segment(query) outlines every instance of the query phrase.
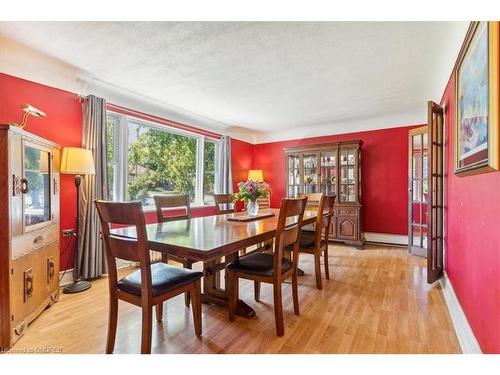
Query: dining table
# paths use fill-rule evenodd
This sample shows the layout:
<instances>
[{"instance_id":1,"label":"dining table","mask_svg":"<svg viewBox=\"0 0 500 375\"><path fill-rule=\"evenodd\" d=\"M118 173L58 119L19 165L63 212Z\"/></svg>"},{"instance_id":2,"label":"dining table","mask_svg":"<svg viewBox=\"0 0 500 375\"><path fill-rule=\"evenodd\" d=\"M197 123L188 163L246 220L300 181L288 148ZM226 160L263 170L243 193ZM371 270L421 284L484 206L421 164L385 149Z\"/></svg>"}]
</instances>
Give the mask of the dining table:
<instances>
[{"instance_id":1,"label":"dining table","mask_svg":"<svg viewBox=\"0 0 500 375\"><path fill-rule=\"evenodd\" d=\"M246 212L240 212L191 218L146 225L149 249L160 253L173 254L194 261L203 262L203 281L202 302L227 308L228 304L228 296L221 284L221 271L224 270L226 264L237 259L241 250L270 241L275 237L279 213L279 209L267 209L259 211L259 217L252 221ZM254 309L240 298L237 303L236 314L248 318L253 318L256 314ZM135 227L112 228L111 234L129 238L137 238ZM313 224L316 220L317 209L306 209L303 218L303 225ZM289 218L290 225L294 222L294 218ZM251 221L233 221L247 219Z\"/></svg>"}]
</instances>

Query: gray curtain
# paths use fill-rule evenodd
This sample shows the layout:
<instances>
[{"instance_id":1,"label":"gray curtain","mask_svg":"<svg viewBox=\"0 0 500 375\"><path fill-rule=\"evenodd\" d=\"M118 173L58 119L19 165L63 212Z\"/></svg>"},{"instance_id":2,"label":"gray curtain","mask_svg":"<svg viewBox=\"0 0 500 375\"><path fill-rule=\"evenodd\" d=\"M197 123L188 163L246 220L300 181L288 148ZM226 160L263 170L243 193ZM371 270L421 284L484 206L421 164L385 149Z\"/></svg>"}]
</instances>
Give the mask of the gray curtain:
<instances>
[{"instance_id":1,"label":"gray curtain","mask_svg":"<svg viewBox=\"0 0 500 375\"><path fill-rule=\"evenodd\" d=\"M98 215L94 203L95 199L108 200L107 157L106 126L106 100L90 95L84 99L83 106L82 147L92 150L96 174L83 176L82 185L82 191L80 203L80 241L78 251L80 268L77 273L81 278L86 279L98 277L107 272L103 245L100 239L100 225Z\"/></svg>"},{"instance_id":2,"label":"gray curtain","mask_svg":"<svg viewBox=\"0 0 500 375\"><path fill-rule=\"evenodd\" d=\"M217 173L216 177L215 190L214 188L216 194L229 194L233 193L233 182L232 178L231 157L231 138L228 136L222 136L221 140L220 151L220 155L218 168L216 169Z\"/></svg>"}]
</instances>

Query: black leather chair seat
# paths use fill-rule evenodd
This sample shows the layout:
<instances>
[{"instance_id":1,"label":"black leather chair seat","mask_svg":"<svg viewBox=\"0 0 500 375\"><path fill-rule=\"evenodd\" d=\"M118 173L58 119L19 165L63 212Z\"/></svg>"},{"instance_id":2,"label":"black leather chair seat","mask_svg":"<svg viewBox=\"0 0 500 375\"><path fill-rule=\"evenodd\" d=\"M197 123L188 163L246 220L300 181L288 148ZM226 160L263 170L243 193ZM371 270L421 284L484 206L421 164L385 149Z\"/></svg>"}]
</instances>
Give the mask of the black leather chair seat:
<instances>
[{"instance_id":1,"label":"black leather chair seat","mask_svg":"<svg viewBox=\"0 0 500 375\"><path fill-rule=\"evenodd\" d=\"M315 244L315 232L301 231L299 247L301 249L307 249L314 250ZM321 246L325 246L326 242L323 238L321 241ZM292 250L292 246L288 246L285 250L290 251Z\"/></svg>"},{"instance_id":2,"label":"black leather chair seat","mask_svg":"<svg viewBox=\"0 0 500 375\"><path fill-rule=\"evenodd\" d=\"M315 244L315 232L303 231L301 231L300 238L300 242L299 247L302 248L314 248Z\"/></svg>"},{"instance_id":3,"label":"black leather chair seat","mask_svg":"<svg viewBox=\"0 0 500 375\"><path fill-rule=\"evenodd\" d=\"M315 226L315 224L310 224L302 226L301 231L302 232L310 233L314 233L316 231Z\"/></svg>"},{"instance_id":4,"label":"black leather chair seat","mask_svg":"<svg viewBox=\"0 0 500 375\"><path fill-rule=\"evenodd\" d=\"M202 272L195 271L179 267L171 266L164 263L156 263L151 265L152 291L153 296L164 294L184 285L189 284L199 279L203 276ZM117 285L119 289L132 294L141 295L141 271L138 270L120 279Z\"/></svg>"},{"instance_id":5,"label":"black leather chair seat","mask_svg":"<svg viewBox=\"0 0 500 375\"><path fill-rule=\"evenodd\" d=\"M265 253L254 252L240 258L237 260L228 264L227 267L230 271L255 275L268 276L273 276L273 268L274 256L273 254ZM282 258L282 273L283 273L291 269L293 265L290 260Z\"/></svg>"}]
</instances>

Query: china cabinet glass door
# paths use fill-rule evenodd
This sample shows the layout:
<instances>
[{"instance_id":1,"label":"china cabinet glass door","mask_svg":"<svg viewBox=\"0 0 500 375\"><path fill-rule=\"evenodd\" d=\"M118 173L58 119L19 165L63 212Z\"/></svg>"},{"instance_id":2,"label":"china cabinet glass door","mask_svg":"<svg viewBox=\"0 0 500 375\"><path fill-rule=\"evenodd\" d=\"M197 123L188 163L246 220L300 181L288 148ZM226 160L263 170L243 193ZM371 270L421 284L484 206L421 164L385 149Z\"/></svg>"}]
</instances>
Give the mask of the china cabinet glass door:
<instances>
[{"instance_id":1,"label":"china cabinet glass door","mask_svg":"<svg viewBox=\"0 0 500 375\"><path fill-rule=\"evenodd\" d=\"M297 198L300 191L300 159L299 154L292 154L288 156L288 198Z\"/></svg>"},{"instance_id":2,"label":"china cabinet glass door","mask_svg":"<svg viewBox=\"0 0 500 375\"><path fill-rule=\"evenodd\" d=\"M302 158L303 168L303 179L304 183L303 193L309 194L310 193L318 193L318 168L317 164L318 160L318 156L317 153L304 153Z\"/></svg>"},{"instance_id":3,"label":"china cabinet glass door","mask_svg":"<svg viewBox=\"0 0 500 375\"><path fill-rule=\"evenodd\" d=\"M336 194L336 175L337 171L336 160L336 152L321 152L320 157L320 169L321 183L320 185L321 193L328 195Z\"/></svg>"},{"instance_id":4,"label":"china cabinet glass door","mask_svg":"<svg viewBox=\"0 0 500 375\"><path fill-rule=\"evenodd\" d=\"M357 176L356 167L357 149L340 149L340 184L339 182L340 191L339 202L344 203L356 203L356 185L357 187L356 180Z\"/></svg>"},{"instance_id":5,"label":"china cabinet glass door","mask_svg":"<svg viewBox=\"0 0 500 375\"><path fill-rule=\"evenodd\" d=\"M24 145L24 193L23 197L24 203L24 222L25 228L32 227L37 227L46 222L51 221L50 202L50 152L28 143Z\"/></svg>"}]
</instances>

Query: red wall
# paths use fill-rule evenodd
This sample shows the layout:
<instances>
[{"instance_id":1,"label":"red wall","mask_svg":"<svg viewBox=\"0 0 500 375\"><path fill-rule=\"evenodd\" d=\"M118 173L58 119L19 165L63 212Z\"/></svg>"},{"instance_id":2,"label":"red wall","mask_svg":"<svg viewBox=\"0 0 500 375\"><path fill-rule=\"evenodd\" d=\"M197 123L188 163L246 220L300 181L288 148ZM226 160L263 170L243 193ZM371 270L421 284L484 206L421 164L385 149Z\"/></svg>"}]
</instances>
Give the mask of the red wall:
<instances>
[{"instance_id":1,"label":"red wall","mask_svg":"<svg viewBox=\"0 0 500 375\"><path fill-rule=\"evenodd\" d=\"M500 353L500 172L495 172L459 177L454 174L454 138L455 122L454 82L455 78L453 73L443 95L442 104L446 104L446 123L447 143L446 147L447 169L446 194L446 271L456 294L483 352L488 353Z\"/></svg>"},{"instance_id":2,"label":"red wall","mask_svg":"<svg viewBox=\"0 0 500 375\"><path fill-rule=\"evenodd\" d=\"M364 143L362 147L362 175L364 230L370 232L397 234L407 235L407 229L408 145L408 130L414 127L400 127L387 129L319 137L297 140L254 145L253 168L263 170L265 180L270 184L272 191L272 199L271 204L276 207L285 195L286 184L285 175L285 158L283 148L307 144L314 144L361 139Z\"/></svg>"},{"instance_id":3,"label":"red wall","mask_svg":"<svg viewBox=\"0 0 500 375\"><path fill-rule=\"evenodd\" d=\"M81 147L82 119L82 108L76 94L35 83L15 77L0 73L0 123L19 122L22 114L20 107L22 103L28 103L44 111L48 115L44 118L30 117L25 130L57 143L62 147L69 146ZM61 175L60 201L61 205L61 229L75 228L76 223L76 193L73 176L69 175ZM246 175L252 164L252 144L237 140L232 140L232 166L235 179ZM67 239L61 236L61 269L72 268L72 256L74 249L74 242L69 244ZM215 207L202 207L192 209L193 216L201 216L215 214ZM149 222L156 222L156 213L148 212L145 219Z\"/></svg>"},{"instance_id":4,"label":"red wall","mask_svg":"<svg viewBox=\"0 0 500 375\"><path fill-rule=\"evenodd\" d=\"M79 147L81 143L82 121L82 110L77 95L0 73L0 123L20 122L22 113L20 106L24 103L28 103L46 112L46 118L29 117L25 130L57 143L62 146L74 146ZM61 229L74 228L76 220L76 193L73 175L61 175L60 201L61 199ZM72 255L74 243L68 245L68 239L61 237L61 251L68 249L61 256L61 269L72 268Z\"/></svg>"}]
</instances>

